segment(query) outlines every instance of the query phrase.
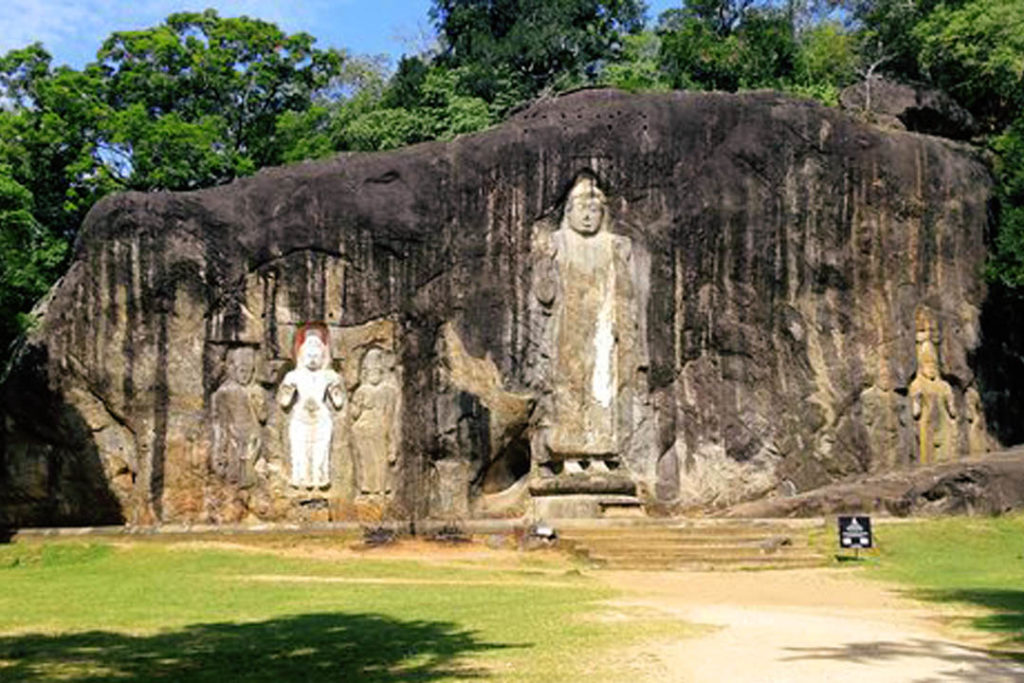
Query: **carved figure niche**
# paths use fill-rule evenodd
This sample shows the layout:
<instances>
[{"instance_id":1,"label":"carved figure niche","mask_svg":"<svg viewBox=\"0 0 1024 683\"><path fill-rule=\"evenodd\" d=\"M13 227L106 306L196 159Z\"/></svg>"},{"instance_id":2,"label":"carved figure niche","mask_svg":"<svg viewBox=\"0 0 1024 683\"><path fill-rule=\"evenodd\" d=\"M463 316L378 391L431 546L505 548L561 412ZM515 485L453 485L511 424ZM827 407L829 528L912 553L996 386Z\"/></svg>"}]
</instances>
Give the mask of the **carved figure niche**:
<instances>
[{"instance_id":1,"label":"carved figure niche","mask_svg":"<svg viewBox=\"0 0 1024 683\"><path fill-rule=\"evenodd\" d=\"M351 444L355 462L357 489L359 494L365 496L383 496L391 494L394 479L393 472L397 463L397 450L399 437L400 393L391 355L376 347L371 347L363 356L360 367L359 384L352 397L349 414L351 422L350 432Z\"/></svg>"},{"instance_id":2,"label":"carved figure niche","mask_svg":"<svg viewBox=\"0 0 1024 683\"><path fill-rule=\"evenodd\" d=\"M543 311L550 317L545 333L550 357L544 373L546 416L541 448L534 448L534 456L550 472L605 477L605 473L621 465L622 437L620 430L627 416L621 414L623 390L633 379L632 355L639 347L637 323L640 319L631 276L633 248L630 238L612 233L606 197L592 176L581 173L570 190L559 229L551 233L539 232L535 242L534 294Z\"/></svg>"},{"instance_id":3,"label":"carved figure niche","mask_svg":"<svg viewBox=\"0 0 1024 683\"><path fill-rule=\"evenodd\" d=\"M912 414L918 425L918 444L919 462L926 465L954 460L956 456L957 436L957 412L952 387L940 375L941 366L938 348L940 338L937 326L927 313L919 312L917 318L916 344L917 372L909 387Z\"/></svg>"},{"instance_id":4,"label":"carved figure niche","mask_svg":"<svg viewBox=\"0 0 1024 683\"><path fill-rule=\"evenodd\" d=\"M213 440L213 450L211 456L211 468L215 474L227 482L242 488L248 488L256 484L256 463L262 452L263 441L262 430L267 420L266 398L262 389L254 384L255 362L255 350L251 347L235 347L227 351L225 380L211 397Z\"/></svg>"},{"instance_id":5,"label":"carved figure niche","mask_svg":"<svg viewBox=\"0 0 1024 683\"><path fill-rule=\"evenodd\" d=\"M331 367L329 336L326 326L312 324L301 327L296 334L296 367L285 376L278 391L278 402L284 410L290 412L288 432L289 458L291 468L290 485L297 488L325 488L330 486L330 459L334 412L344 407L346 397L343 380Z\"/></svg>"}]
</instances>

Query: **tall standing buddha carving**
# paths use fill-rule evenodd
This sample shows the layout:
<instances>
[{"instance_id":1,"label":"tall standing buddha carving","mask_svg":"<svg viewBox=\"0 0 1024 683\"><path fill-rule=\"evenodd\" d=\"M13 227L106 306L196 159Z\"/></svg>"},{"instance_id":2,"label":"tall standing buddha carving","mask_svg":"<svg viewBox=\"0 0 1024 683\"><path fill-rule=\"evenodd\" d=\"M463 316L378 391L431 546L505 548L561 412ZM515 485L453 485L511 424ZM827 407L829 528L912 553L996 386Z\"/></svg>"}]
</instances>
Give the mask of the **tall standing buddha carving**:
<instances>
[{"instance_id":1,"label":"tall standing buddha carving","mask_svg":"<svg viewBox=\"0 0 1024 683\"><path fill-rule=\"evenodd\" d=\"M606 196L589 173L579 175L567 197L559 229L538 235L536 247L538 255L534 286L536 300L551 319L547 327L550 352L545 383L549 392L542 460L549 459L561 471L571 474L586 470L592 475L618 466L622 448L622 390L631 382L631 355L635 350L636 305L631 276L633 252L630 238L611 232L611 219Z\"/></svg>"}]
</instances>

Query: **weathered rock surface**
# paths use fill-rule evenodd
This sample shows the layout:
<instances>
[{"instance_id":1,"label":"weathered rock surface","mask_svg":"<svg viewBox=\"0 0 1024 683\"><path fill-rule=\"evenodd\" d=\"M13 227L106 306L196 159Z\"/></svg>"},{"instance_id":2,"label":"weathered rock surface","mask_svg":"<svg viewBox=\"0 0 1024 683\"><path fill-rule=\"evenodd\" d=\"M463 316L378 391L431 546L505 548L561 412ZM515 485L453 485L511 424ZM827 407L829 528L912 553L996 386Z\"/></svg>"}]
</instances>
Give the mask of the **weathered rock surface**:
<instances>
[{"instance_id":1,"label":"weathered rock surface","mask_svg":"<svg viewBox=\"0 0 1024 683\"><path fill-rule=\"evenodd\" d=\"M839 514L872 513L902 517L923 515L966 514L998 515L1021 509L1024 505L1024 449L990 456L983 461L962 462L855 478L794 496L778 496L768 499L739 504L721 512L721 516L742 518L815 517Z\"/></svg>"},{"instance_id":2,"label":"weathered rock surface","mask_svg":"<svg viewBox=\"0 0 1024 683\"><path fill-rule=\"evenodd\" d=\"M0 464L0 521L12 524L184 521L307 520L519 514L541 498L622 502L623 497L665 510L727 505L782 490L800 492L852 475L904 468L921 459L920 439L942 439L930 452L939 460L991 448L984 413L989 398L975 377L985 290L981 277L991 181L969 148L924 135L880 132L823 107L769 93L632 95L588 90L544 102L497 129L453 141L272 169L223 187L192 193L122 194L100 202L85 221L72 268L52 292L2 389L3 449ZM289 412L276 399L310 321L326 332L331 368L342 381L330 403L329 475L326 485L294 486L291 444L319 442L289 437ZM598 224L568 215L566 198L583 177ZM922 356L937 370L914 386Z\"/></svg>"},{"instance_id":3,"label":"weathered rock surface","mask_svg":"<svg viewBox=\"0 0 1024 683\"><path fill-rule=\"evenodd\" d=\"M840 105L850 112L867 113L878 122L895 128L957 139L969 139L978 134L980 129L973 116L946 93L926 85L901 83L882 78L875 78L846 87L840 94Z\"/></svg>"}]
</instances>

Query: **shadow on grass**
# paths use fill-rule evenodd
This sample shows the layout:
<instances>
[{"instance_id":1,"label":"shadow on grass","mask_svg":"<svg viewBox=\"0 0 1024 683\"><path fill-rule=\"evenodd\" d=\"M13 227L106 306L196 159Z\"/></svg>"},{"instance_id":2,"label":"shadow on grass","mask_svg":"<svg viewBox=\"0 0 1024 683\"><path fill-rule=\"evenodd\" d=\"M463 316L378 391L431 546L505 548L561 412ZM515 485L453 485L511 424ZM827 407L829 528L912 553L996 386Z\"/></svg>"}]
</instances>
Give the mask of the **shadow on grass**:
<instances>
[{"instance_id":1,"label":"shadow on grass","mask_svg":"<svg viewBox=\"0 0 1024 683\"><path fill-rule=\"evenodd\" d=\"M854 664L870 665L892 660L930 660L940 666L950 666L948 670L938 672L945 681L947 676L954 680L998 682L1024 680L1024 666L1007 659L994 657L988 651L956 645L944 641L918 638L896 641L869 641L842 643L834 646L805 648L787 648L793 654L784 661L833 660Z\"/></svg>"},{"instance_id":2,"label":"shadow on grass","mask_svg":"<svg viewBox=\"0 0 1024 683\"><path fill-rule=\"evenodd\" d=\"M486 678L486 671L463 664L463 656L516 646L482 642L473 633L446 622L402 621L382 615L333 613L292 616L254 623L224 623L195 625L155 635L137 636L101 631L56 635L29 634L0 636L0 680L39 681L60 678L82 681L138 681L165 680L199 682L320 680L325 681L432 681L444 678L463 680Z\"/></svg>"}]
</instances>

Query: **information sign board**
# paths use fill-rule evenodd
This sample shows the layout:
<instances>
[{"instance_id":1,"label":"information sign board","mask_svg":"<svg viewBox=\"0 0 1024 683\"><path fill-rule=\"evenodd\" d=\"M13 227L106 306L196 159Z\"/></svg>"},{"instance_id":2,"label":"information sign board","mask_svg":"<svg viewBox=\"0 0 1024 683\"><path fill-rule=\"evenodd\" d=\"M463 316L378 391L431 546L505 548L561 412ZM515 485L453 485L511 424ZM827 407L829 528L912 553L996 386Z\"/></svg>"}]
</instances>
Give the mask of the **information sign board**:
<instances>
[{"instance_id":1,"label":"information sign board","mask_svg":"<svg viewBox=\"0 0 1024 683\"><path fill-rule=\"evenodd\" d=\"M838 521L839 539L841 548L863 549L873 547L870 516L839 516Z\"/></svg>"}]
</instances>

